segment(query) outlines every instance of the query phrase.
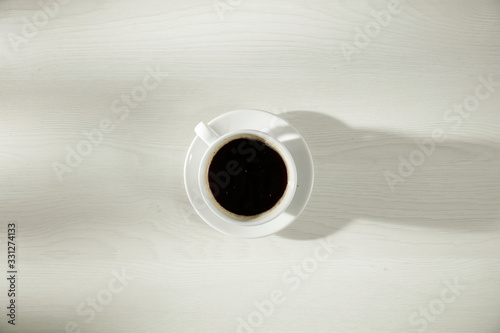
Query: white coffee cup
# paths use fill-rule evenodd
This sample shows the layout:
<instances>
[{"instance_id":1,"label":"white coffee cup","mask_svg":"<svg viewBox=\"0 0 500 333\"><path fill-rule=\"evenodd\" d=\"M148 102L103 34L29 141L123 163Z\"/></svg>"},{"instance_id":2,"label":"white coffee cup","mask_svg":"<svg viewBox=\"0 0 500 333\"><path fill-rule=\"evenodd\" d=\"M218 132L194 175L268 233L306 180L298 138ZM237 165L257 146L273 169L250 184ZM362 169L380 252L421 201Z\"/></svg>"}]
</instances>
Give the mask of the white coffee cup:
<instances>
[{"instance_id":1,"label":"white coffee cup","mask_svg":"<svg viewBox=\"0 0 500 333\"><path fill-rule=\"evenodd\" d=\"M227 222L227 228L231 230L231 225L237 225L249 227L264 224L276 218L285 211L293 199L297 185L297 171L295 163L291 154L285 146L280 141L268 134L257 130L240 130L227 133L218 133L212 128L201 121L195 128L196 134L205 142L207 148L201 160L198 175L198 179L201 195L207 207L219 218ZM208 171L209 165L214 154L227 143L239 137L256 137L279 153L286 165L287 179L287 186L281 198L271 209L263 213L253 217L243 218L230 213L218 204L213 195L209 186Z\"/></svg>"}]
</instances>

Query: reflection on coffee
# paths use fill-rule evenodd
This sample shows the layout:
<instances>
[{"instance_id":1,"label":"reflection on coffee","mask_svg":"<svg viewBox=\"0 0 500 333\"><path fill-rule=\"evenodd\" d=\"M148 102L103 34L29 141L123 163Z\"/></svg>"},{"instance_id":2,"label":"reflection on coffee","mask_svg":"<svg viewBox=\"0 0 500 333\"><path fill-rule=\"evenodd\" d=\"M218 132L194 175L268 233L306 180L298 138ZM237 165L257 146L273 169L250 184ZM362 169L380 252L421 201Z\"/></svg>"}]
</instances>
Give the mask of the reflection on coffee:
<instances>
[{"instance_id":1,"label":"reflection on coffee","mask_svg":"<svg viewBox=\"0 0 500 333\"><path fill-rule=\"evenodd\" d=\"M244 219L250 219L258 216L270 210L279 203L285 192L287 185L287 168L281 154L259 137L251 135L240 135L225 142L213 154L208 166L208 184L214 199L228 214Z\"/></svg>"}]
</instances>

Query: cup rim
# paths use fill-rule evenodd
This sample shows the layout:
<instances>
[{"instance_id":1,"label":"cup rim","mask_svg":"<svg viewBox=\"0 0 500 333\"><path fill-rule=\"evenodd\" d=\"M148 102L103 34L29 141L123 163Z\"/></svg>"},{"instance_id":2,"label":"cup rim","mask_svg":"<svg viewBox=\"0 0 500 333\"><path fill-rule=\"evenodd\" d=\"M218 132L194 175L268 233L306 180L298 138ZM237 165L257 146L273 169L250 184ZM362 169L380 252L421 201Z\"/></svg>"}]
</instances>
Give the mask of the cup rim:
<instances>
[{"instance_id":1,"label":"cup rim","mask_svg":"<svg viewBox=\"0 0 500 333\"><path fill-rule=\"evenodd\" d=\"M203 200L210 210L221 219L229 223L247 227L260 225L271 221L284 212L292 201L297 187L297 172L295 162L292 155L288 150L280 141L268 134L261 131L248 129L236 131L224 134L208 146L201 160L198 175L198 181ZM273 148L281 155L287 167L288 177L287 186L283 195L274 207L269 210L258 215L257 217L249 219L241 219L231 216L219 209L212 200L216 201L208 188L208 184L205 177L208 169L208 162L212 155L221 147L223 142L231 140L233 137L244 136L244 135L255 136L260 138L274 146Z\"/></svg>"}]
</instances>

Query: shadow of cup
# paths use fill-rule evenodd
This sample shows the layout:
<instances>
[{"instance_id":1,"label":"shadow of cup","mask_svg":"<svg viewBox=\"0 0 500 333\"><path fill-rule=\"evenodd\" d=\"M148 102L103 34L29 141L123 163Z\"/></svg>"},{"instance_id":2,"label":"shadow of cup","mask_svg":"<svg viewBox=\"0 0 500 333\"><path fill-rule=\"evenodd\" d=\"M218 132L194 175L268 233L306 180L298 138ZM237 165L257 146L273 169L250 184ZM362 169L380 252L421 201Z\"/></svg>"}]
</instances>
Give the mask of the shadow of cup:
<instances>
[{"instance_id":1,"label":"shadow of cup","mask_svg":"<svg viewBox=\"0 0 500 333\"><path fill-rule=\"evenodd\" d=\"M305 139L312 153L315 169L314 189L309 202L302 214L292 225L277 235L293 239L312 239L325 237L340 229L352 220L360 218L431 228L450 228L478 231L500 228L500 148L498 142L460 141L445 137L440 141L430 141L431 138L405 136L376 130L350 128L332 117L316 112L294 111L281 114L283 118L295 126Z\"/></svg>"}]
</instances>

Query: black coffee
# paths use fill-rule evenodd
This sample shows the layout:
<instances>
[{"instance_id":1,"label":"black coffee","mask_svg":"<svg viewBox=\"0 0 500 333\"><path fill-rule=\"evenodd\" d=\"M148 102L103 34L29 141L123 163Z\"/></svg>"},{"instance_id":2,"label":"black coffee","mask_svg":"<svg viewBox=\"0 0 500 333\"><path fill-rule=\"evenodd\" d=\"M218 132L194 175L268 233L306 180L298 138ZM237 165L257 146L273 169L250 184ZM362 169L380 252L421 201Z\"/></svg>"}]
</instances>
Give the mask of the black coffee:
<instances>
[{"instance_id":1,"label":"black coffee","mask_svg":"<svg viewBox=\"0 0 500 333\"><path fill-rule=\"evenodd\" d=\"M285 163L280 154L258 137L252 136L245 136L236 138L228 142L217 151L209 164L208 175L209 187L215 199L221 207L234 214L244 217L251 217L265 212L275 206L283 195L287 186L287 171Z\"/></svg>"}]
</instances>

